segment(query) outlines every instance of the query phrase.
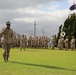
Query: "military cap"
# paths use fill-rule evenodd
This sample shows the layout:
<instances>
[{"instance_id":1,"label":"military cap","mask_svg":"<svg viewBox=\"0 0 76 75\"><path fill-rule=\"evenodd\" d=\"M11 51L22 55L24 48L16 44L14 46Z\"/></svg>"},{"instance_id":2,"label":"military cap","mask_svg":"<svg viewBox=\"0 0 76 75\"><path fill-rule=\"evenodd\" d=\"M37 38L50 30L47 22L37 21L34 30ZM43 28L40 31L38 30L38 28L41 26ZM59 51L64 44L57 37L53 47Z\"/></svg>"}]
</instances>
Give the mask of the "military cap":
<instances>
[{"instance_id":1,"label":"military cap","mask_svg":"<svg viewBox=\"0 0 76 75\"><path fill-rule=\"evenodd\" d=\"M7 20L6 25L11 24L9 20L8 22Z\"/></svg>"}]
</instances>

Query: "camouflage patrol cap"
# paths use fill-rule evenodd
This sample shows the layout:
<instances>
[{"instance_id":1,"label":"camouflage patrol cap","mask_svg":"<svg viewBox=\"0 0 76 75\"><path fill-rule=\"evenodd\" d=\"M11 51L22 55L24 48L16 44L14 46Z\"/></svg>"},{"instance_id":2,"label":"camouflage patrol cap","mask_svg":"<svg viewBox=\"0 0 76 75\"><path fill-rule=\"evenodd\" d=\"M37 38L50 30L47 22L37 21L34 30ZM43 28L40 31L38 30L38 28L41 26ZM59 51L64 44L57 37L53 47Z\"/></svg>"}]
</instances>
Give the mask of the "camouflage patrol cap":
<instances>
[{"instance_id":1,"label":"camouflage patrol cap","mask_svg":"<svg viewBox=\"0 0 76 75\"><path fill-rule=\"evenodd\" d=\"M7 20L6 25L10 25L11 24L9 20L8 22Z\"/></svg>"}]
</instances>

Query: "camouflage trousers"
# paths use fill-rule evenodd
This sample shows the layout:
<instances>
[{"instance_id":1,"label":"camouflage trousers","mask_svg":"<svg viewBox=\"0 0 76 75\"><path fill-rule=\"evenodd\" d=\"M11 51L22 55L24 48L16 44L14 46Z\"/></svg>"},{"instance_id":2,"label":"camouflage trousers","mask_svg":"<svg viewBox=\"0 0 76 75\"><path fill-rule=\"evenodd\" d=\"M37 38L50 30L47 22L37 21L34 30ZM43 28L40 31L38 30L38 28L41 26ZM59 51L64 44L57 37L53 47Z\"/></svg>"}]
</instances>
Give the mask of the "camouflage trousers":
<instances>
[{"instance_id":1,"label":"camouflage trousers","mask_svg":"<svg viewBox=\"0 0 76 75\"><path fill-rule=\"evenodd\" d=\"M55 44L52 43L51 48L54 49L55 49Z\"/></svg>"},{"instance_id":2,"label":"camouflage trousers","mask_svg":"<svg viewBox=\"0 0 76 75\"><path fill-rule=\"evenodd\" d=\"M63 50L63 44L61 43L59 44L58 45L59 50Z\"/></svg>"},{"instance_id":3,"label":"camouflage trousers","mask_svg":"<svg viewBox=\"0 0 76 75\"><path fill-rule=\"evenodd\" d=\"M75 50L75 44L71 44L71 49L74 50Z\"/></svg>"},{"instance_id":4,"label":"camouflage trousers","mask_svg":"<svg viewBox=\"0 0 76 75\"><path fill-rule=\"evenodd\" d=\"M24 49L25 51L25 41L24 43L20 43L20 50Z\"/></svg>"},{"instance_id":5,"label":"camouflage trousers","mask_svg":"<svg viewBox=\"0 0 76 75\"><path fill-rule=\"evenodd\" d=\"M69 46L66 42L65 44L65 50L68 50L69 48Z\"/></svg>"},{"instance_id":6,"label":"camouflage trousers","mask_svg":"<svg viewBox=\"0 0 76 75\"><path fill-rule=\"evenodd\" d=\"M6 44L4 43L2 44L3 52L3 57L5 62L8 61L10 50L10 44Z\"/></svg>"}]
</instances>

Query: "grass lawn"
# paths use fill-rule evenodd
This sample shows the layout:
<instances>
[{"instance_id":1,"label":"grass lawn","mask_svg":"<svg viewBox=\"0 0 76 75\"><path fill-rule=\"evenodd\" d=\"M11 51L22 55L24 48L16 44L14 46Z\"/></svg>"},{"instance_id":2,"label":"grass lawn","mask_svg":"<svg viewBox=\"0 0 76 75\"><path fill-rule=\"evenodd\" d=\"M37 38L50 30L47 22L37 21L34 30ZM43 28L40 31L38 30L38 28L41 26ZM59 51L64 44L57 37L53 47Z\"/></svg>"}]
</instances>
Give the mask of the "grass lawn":
<instances>
[{"instance_id":1,"label":"grass lawn","mask_svg":"<svg viewBox=\"0 0 76 75\"><path fill-rule=\"evenodd\" d=\"M5 63L2 56L2 48L0 48L0 75L76 75L76 51L65 51L59 50L55 49L57 50L45 49L28 49L28 48L24 51L20 51L20 49L18 48L11 49L10 54L9 62Z\"/></svg>"}]
</instances>

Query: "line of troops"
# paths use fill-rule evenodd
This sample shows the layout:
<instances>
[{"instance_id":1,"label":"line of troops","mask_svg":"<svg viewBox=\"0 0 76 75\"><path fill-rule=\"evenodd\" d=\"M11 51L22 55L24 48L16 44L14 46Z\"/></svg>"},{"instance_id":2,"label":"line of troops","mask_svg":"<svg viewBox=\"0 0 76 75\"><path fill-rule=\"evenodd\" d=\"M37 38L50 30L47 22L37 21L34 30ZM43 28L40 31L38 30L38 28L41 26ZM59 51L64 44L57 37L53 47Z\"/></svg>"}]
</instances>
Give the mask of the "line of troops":
<instances>
[{"instance_id":1,"label":"line of troops","mask_svg":"<svg viewBox=\"0 0 76 75\"><path fill-rule=\"evenodd\" d=\"M48 40L49 42L48 37L42 36L38 36L34 38L35 37L29 36L27 39L26 35L22 34L22 35L16 37L14 34L12 42L13 43L13 47L20 47L20 50L24 49L24 51L26 47L29 48L27 47L32 48L48 48Z\"/></svg>"},{"instance_id":2,"label":"line of troops","mask_svg":"<svg viewBox=\"0 0 76 75\"><path fill-rule=\"evenodd\" d=\"M66 36L65 40L64 37L60 36L59 40L58 38L58 43L57 48L58 46L59 50L64 50L62 49L69 50L70 49L75 50L76 42L75 37L73 35L70 42L69 38L68 40L68 36ZM55 49L55 42L56 44L55 40L55 36L53 36L52 39L52 46L51 44L52 49Z\"/></svg>"},{"instance_id":3,"label":"line of troops","mask_svg":"<svg viewBox=\"0 0 76 75\"><path fill-rule=\"evenodd\" d=\"M21 51L23 47L25 51L25 47L34 48L48 48L48 37L44 37L43 35L43 37L39 36L38 38L38 36L34 38L31 36L30 35L28 39L26 36L27 35L21 35L19 40L18 41L18 45L20 42L20 49ZM16 36L13 41L15 47L17 44Z\"/></svg>"},{"instance_id":4,"label":"line of troops","mask_svg":"<svg viewBox=\"0 0 76 75\"><path fill-rule=\"evenodd\" d=\"M25 37L27 36L23 34L21 35L16 37L14 34L12 42L13 49L15 47L20 47L20 50L24 49L24 51L26 47L29 48L48 48L48 42L52 41L51 42L51 48L54 49L55 49L56 41L56 39L54 35L50 38L52 39L50 39L46 36L47 37L43 36L38 36L34 38L35 37L29 36L29 38ZM57 48L58 46L59 50L63 50L65 47L65 50L68 50L70 48L73 50L75 50L76 41L73 35L71 41L70 42L67 35L65 40L64 38L60 36L59 40L58 38L58 43ZM0 40L1 41L1 37ZM1 43L2 42L0 42L0 43Z\"/></svg>"}]
</instances>

